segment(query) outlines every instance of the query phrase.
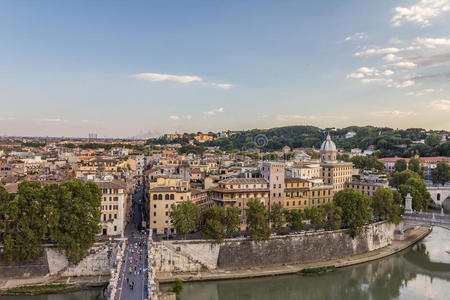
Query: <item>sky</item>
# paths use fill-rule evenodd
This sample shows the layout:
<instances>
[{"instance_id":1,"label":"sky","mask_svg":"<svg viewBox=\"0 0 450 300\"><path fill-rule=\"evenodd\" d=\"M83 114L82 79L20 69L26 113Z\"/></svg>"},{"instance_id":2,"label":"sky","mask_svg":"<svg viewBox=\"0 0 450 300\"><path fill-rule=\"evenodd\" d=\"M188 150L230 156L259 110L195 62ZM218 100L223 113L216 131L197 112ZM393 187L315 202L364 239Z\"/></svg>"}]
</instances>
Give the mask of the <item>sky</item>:
<instances>
[{"instance_id":1,"label":"sky","mask_svg":"<svg viewBox=\"0 0 450 300\"><path fill-rule=\"evenodd\" d=\"M305 124L323 127L342 127L354 125L370 125L403 128L450 129L450 0L304 1L212 1L143 1L42 1L1 0L0 8L0 135L35 136L66 136L87 137L89 133L95 133L100 137L131 137L144 138L165 133L253 129Z\"/></svg>"}]
</instances>

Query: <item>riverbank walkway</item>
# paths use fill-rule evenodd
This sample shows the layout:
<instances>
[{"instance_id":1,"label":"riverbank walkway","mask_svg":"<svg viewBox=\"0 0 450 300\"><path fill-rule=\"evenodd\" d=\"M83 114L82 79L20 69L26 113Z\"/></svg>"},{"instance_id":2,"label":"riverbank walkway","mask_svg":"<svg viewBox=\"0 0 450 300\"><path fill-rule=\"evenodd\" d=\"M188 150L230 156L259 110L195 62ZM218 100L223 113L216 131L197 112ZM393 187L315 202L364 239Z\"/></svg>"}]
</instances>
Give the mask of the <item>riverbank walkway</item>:
<instances>
[{"instance_id":1,"label":"riverbank walkway","mask_svg":"<svg viewBox=\"0 0 450 300\"><path fill-rule=\"evenodd\" d=\"M336 267L344 267L380 259L399 252L409 247L425 237L432 231L432 227L428 226L422 226L412 229L405 233L405 239L401 241L393 241L391 245L370 252L341 258L318 262L314 262L276 266L264 267L255 267L247 269L237 270L219 270L204 272L200 272L195 274L181 273L174 274L166 273L157 273L157 280L161 283L173 282L175 277L179 278L184 281L202 281L213 280L236 279L258 277L281 275L297 273L305 268L314 268L333 265Z\"/></svg>"}]
</instances>

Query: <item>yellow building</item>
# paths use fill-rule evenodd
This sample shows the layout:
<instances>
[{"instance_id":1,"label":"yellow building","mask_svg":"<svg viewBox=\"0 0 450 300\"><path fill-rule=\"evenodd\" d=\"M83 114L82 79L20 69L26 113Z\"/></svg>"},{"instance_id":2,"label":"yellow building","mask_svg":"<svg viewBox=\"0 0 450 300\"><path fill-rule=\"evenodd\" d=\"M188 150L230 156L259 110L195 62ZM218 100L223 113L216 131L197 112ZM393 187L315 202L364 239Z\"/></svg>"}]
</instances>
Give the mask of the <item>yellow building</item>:
<instances>
[{"instance_id":1,"label":"yellow building","mask_svg":"<svg viewBox=\"0 0 450 300\"><path fill-rule=\"evenodd\" d=\"M283 205L285 209L302 209L309 208L315 206L320 206L326 203L332 202L333 196L333 186L320 183L318 183L314 180L306 180L298 178L285 178L285 194L284 205Z\"/></svg>"},{"instance_id":2,"label":"yellow building","mask_svg":"<svg viewBox=\"0 0 450 300\"><path fill-rule=\"evenodd\" d=\"M241 221L241 230L246 230L247 225L245 208L248 208L247 202L251 199L257 199L263 202L267 206L269 199L269 189L268 182L262 178L230 178L218 182L218 187L211 190L211 198L218 206L229 207L238 207L240 211L239 214Z\"/></svg>"},{"instance_id":3,"label":"yellow building","mask_svg":"<svg viewBox=\"0 0 450 300\"><path fill-rule=\"evenodd\" d=\"M285 178L284 191L284 198L283 207L287 209L304 209L309 207L309 185L310 183L306 180L299 178Z\"/></svg>"},{"instance_id":4,"label":"yellow building","mask_svg":"<svg viewBox=\"0 0 450 300\"><path fill-rule=\"evenodd\" d=\"M170 212L172 204L178 205L177 204L183 201L191 201L191 194L189 182L183 181L179 178L172 178L158 177L155 182L150 182L149 203L149 228L156 234L169 233L173 233L174 231L170 217Z\"/></svg>"},{"instance_id":5,"label":"yellow building","mask_svg":"<svg viewBox=\"0 0 450 300\"><path fill-rule=\"evenodd\" d=\"M352 180L352 175L353 165L351 162L347 162L337 161L337 150L335 144L331 139L329 134L326 139L322 144L320 150L320 158L321 162L320 165L322 168L322 179L325 184L331 184L333 187L333 193L335 193L344 189L345 189L345 183Z\"/></svg>"},{"instance_id":6,"label":"yellow building","mask_svg":"<svg viewBox=\"0 0 450 300\"><path fill-rule=\"evenodd\" d=\"M213 136L202 134L198 135L197 134L194 138L196 141L202 143L202 142L211 141L213 140Z\"/></svg>"}]
</instances>

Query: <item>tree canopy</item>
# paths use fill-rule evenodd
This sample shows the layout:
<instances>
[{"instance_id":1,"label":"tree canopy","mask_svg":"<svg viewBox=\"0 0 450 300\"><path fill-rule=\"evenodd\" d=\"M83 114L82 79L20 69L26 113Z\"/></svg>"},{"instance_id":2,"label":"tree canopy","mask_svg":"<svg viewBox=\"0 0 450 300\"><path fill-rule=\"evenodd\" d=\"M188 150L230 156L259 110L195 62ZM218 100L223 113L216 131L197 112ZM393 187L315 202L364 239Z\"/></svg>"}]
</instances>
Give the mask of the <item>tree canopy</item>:
<instances>
[{"instance_id":1,"label":"tree canopy","mask_svg":"<svg viewBox=\"0 0 450 300\"><path fill-rule=\"evenodd\" d=\"M436 167L437 168L433 169L431 174L433 183L435 184L439 184L443 185L448 182L450 181L450 167L448 163L446 162L439 162Z\"/></svg>"},{"instance_id":2,"label":"tree canopy","mask_svg":"<svg viewBox=\"0 0 450 300\"><path fill-rule=\"evenodd\" d=\"M251 199L247 202L248 206L246 211L248 226L250 233L252 239L256 241L266 240L270 237L271 231L269 225L269 212L266 211L265 206L263 202L257 199Z\"/></svg>"},{"instance_id":3,"label":"tree canopy","mask_svg":"<svg viewBox=\"0 0 450 300\"><path fill-rule=\"evenodd\" d=\"M57 250L65 254L71 263L78 263L86 254L95 241L95 237L100 231L100 216L101 192L95 183L84 184L79 180L70 180L59 185L55 184L48 185L42 188L40 182L31 182L25 181L19 184L17 194L8 194L4 188L0 185L0 240L4 245L4 256L10 260L33 260L42 254L42 239L48 239L55 244Z\"/></svg>"},{"instance_id":4,"label":"tree canopy","mask_svg":"<svg viewBox=\"0 0 450 300\"><path fill-rule=\"evenodd\" d=\"M337 192L334 196L334 204L342 209L342 223L348 228L350 236L354 237L361 233L364 225L371 217L372 213L370 206L371 201L369 197L358 192L352 189L347 189Z\"/></svg>"},{"instance_id":5,"label":"tree canopy","mask_svg":"<svg viewBox=\"0 0 450 300\"><path fill-rule=\"evenodd\" d=\"M182 235L185 239L187 234L191 232L197 230L200 216L200 208L195 204L190 201L186 201L180 202L178 205L172 204L170 214L170 218L172 221L177 235Z\"/></svg>"}]
</instances>

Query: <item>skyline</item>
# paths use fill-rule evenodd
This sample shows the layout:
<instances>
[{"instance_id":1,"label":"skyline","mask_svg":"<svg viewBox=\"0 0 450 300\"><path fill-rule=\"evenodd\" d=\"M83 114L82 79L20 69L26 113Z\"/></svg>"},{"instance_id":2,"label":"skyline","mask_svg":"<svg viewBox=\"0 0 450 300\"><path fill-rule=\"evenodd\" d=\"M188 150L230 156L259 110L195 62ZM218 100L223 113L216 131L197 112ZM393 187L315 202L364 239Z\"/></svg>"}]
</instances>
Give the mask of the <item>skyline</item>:
<instances>
[{"instance_id":1,"label":"skyline","mask_svg":"<svg viewBox=\"0 0 450 300\"><path fill-rule=\"evenodd\" d=\"M68 136L85 137L94 131L100 137L150 137L172 132L213 131L279 127L289 125L314 125L322 128L372 125L396 128L419 127L429 129L450 129L450 0L412 0L393 3L389 1L332 3L272 3L265 1L243 3L237 2L183 1L177 3L100 1L86 5L76 2L2 2L0 13L0 97L3 109L0 113L0 135L33 136Z\"/></svg>"}]
</instances>

